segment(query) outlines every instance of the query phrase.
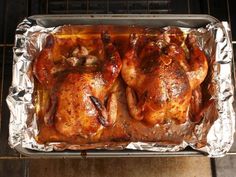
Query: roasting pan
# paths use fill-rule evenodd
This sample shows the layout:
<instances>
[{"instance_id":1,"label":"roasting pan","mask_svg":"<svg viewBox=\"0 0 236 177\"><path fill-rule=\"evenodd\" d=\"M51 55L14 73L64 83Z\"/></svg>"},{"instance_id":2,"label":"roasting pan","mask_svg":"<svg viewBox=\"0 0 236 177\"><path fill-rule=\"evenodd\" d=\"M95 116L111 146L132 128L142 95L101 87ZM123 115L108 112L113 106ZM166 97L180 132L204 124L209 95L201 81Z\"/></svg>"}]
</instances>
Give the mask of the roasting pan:
<instances>
[{"instance_id":1,"label":"roasting pan","mask_svg":"<svg viewBox=\"0 0 236 177\"><path fill-rule=\"evenodd\" d=\"M114 15L112 14L108 14L104 15L100 14L94 15L36 15L28 17L28 19L35 23L44 27L53 27L61 25L69 24L90 25L140 25L150 27L178 26L183 27L196 28L204 26L207 24L212 23L219 22L219 20L211 16L207 15L201 15L171 14L161 15L157 14L153 15L149 14L148 15L134 14L125 14L127 15L119 14ZM179 156L197 156L204 155L204 153L192 149L188 147L185 150L176 152L152 152L148 151L126 150L99 150L77 151L63 151L43 152L31 150L24 148L20 145L17 145L15 148L18 152L25 156L29 156L34 158L73 158L106 157L156 157Z\"/></svg>"}]
</instances>

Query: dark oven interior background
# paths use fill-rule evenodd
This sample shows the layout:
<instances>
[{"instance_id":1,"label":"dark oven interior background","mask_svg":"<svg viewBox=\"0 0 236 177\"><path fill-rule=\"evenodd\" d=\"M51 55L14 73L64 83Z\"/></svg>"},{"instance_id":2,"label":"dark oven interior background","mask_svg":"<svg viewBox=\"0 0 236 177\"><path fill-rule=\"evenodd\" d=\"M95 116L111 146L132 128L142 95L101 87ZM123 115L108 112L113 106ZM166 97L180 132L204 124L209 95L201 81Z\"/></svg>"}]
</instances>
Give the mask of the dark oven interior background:
<instances>
[{"instance_id":1,"label":"dark oven interior background","mask_svg":"<svg viewBox=\"0 0 236 177\"><path fill-rule=\"evenodd\" d=\"M6 104L6 98L11 81L12 73L12 49L14 41L14 36L16 25L24 19L24 17L37 14L112 14L166 14L170 13L179 14L209 14L219 19L228 21L231 25L233 33L233 44L236 52L236 15L233 4L233 0L130 0L128 1L122 0L51 0L0 0L0 79L1 83L0 92L0 107L1 111L0 122L0 158L8 158L13 159L22 157L19 153L9 148L7 141L8 135L9 111ZM231 151L232 154L236 152L235 144Z\"/></svg>"}]
</instances>

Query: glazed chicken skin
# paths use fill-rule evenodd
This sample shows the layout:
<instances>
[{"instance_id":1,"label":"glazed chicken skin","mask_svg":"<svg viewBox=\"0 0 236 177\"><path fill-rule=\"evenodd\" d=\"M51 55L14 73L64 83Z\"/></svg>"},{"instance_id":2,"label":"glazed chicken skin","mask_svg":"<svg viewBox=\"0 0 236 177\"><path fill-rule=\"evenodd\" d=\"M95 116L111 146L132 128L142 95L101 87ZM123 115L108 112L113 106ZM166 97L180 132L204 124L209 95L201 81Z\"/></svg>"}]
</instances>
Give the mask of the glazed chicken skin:
<instances>
[{"instance_id":1,"label":"glazed chicken skin","mask_svg":"<svg viewBox=\"0 0 236 177\"><path fill-rule=\"evenodd\" d=\"M100 66L97 66L96 71L87 71L85 72L75 69L81 61L71 62L68 68L68 60L64 63L60 63L59 72L62 74L57 77L50 72L51 71L50 67L44 70L46 72L36 72L40 82L45 85L46 88L52 88L51 96L50 103L51 101L50 107L44 118L46 124L50 126L54 126L58 132L67 137L78 136L89 139L99 136L103 128L112 125L115 121L117 113L117 100L115 94L111 93L110 91L120 72L122 63L118 52L112 42L110 36L106 31L101 34L101 42L103 50L102 54L103 58L101 59ZM77 60L96 58L96 56L91 57L91 56L85 46L78 48L78 40L74 39L69 46L65 46L68 52L73 52L77 50L76 54L83 57L76 57ZM44 59L44 60L48 61L54 58L49 54L53 52L49 48L47 52L48 53L47 57L52 57ZM44 61L36 62L36 71L37 69L37 64ZM69 72L65 71L69 69Z\"/></svg>"},{"instance_id":2,"label":"glazed chicken skin","mask_svg":"<svg viewBox=\"0 0 236 177\"><path fill-rule=\"evenodd\" d=\"M33 72L40 84L47 89L52 89L55 85L57 81L58 75L63 72L66 71L78 70L78 66L82 66L82 64L89 65L96 63L98 60L98 58L102 58L103 54L103 45L102 41L96 38L92 38L88 36L81 35L75 36L77 35L64 35L64 33L59 35L55 34L49 34L46 39L46 42L42 50L34 63L33 68ZM87 47L84 46L86 43Z\"/></svg>"},{"instance_id":3,"label":"glazed chicken skin","mask_svg":"<svg viewBox=\"0 0 236 177\"><path fill-rule=\"evenodd\" d=\"M43 49L39 54L39 55L34 63L33 70L34 74L39 82L46 88L51 90L56 83L56 73L57 73L64 70L67 66L66 65L65 59L69 57L70 53L72 53L72 50L79 46L80 39L76 38L65 38L55 37L55 36L51 34L47 36L46 43Z\"/></svg>"},{"instance_id":4,"label":"glazed chicken skin","mask_svg":"<svg viewBox=\"0 0 236 177\"><path fill-rule=\"evenodd\" d=\"M58 101L57 111L55 115L55 125L57 130L61 133L65 135L70 136L79 135L85 138L93 136L99 133L102 127L112 125L115 121L117 113L117 100L115 94L111 93L108 93L114 83L120 72L121 66L121 60L118 52L111 42L111 40L108 33L102 34L102 38L104 45L105 55L105 59L101 71L96 72L92 73L71 73L67 75L64 81L61 85L57 93ZM108 95L107 104L108 105L104 106L105 99Z\"/></svg>"},{"instance_id":5,"label":"glazed chicken skin","mask_svg":"<svg viewBox=\"0 0 236 177\"><path fill-rule=\"evenodd\" d=\"M122 71L122 76L127 85L126 94L128 107L130 114L134 119L143 121L151 125L162 124L171 121L178 123L183 123L189 118L189 108L193 91L203 82L207 74L208 68L207 59L204 53L199 48L195 39L194 35L190 34L187 36L185 43L189 51L189 60L187 60L187 56L181 46L184 41L180 42L183 38L179 29L175 29L171 31L178 31L176 39L173 38L176 37L172 34L168 36L168 32L154 38L147 37L144 41L145 36L139 36L135 34L130 34L130 45L123 59ZM140 43L145 43L141 45Z\"/></svg>"}]
</instances>

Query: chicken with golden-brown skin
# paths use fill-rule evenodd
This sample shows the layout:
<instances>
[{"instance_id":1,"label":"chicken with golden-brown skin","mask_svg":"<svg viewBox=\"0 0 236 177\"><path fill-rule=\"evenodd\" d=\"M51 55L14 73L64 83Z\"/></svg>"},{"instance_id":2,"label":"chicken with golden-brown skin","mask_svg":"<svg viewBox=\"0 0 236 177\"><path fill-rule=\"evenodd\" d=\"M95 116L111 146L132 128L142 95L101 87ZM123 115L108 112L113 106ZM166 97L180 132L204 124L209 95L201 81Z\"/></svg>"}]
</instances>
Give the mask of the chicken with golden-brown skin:
<instances>
[{"instance_id":1,"label":"chicken with golden-brown skin","mask_svg":"<svg viewBox=\"0 0 236 177\"><path fill-rule=\"evenodd\" d=\"M79 39L66 39L68 45L57 41L56 46L51 47L46 46L46 55L41 53L42 57L35 62L35 72L38 79L41 84L45 85L46 88L51 89L50 107L45 116L45 124L55 127L58 132L67 137L78 136L90 139L99 136L103 127L110 126L115 122L117 114L117 100L115 94L111 93L110 91L120 72L122 63L118 52L113 44L109 34L107 32L103 32L100 39L103 51L100 54L100 56L96 56L92 54L83 46L79 46L80 42ZM86 70L86 71L78 69L79 64L84 63L88 64L92 62L97 62L98 59L100 61L95 70ZM53 50L60 46L63 51L59 51L60 56L62 53L66 57L60 61L60 67L53 63L55 52ZM56 74L52 73L53 66L57 70ZM41 62L44 68L37 70L40 65ZM49 63L49 67L47 67L47 63ZM97 58L103 56L103 58Z\"/></svg>"},{"instance_id":2,"label":"chicken with golden-brown skin","mask_svg":"<svg viewBox=\"0 0 236 177\"><path fill-rule=\"evenodd\" d=\"M80 42L78 38L63 38L57 37L51 34L50 33L47 37L45 46L39 54L39 55L34 63L33 70L35 75L37 79L45 88L50 89L55 85L56 81L56 74L61 71L65 70L66 66L67 68L67 62L66 64L65 59L69 57L72 52L72 50L78 46Z\"/></svg>"},{"instance_id":3,"label":"chicken with golden-brown skin","mask_svg":"<svg viewBox=\"0 0 236 177\"><path fill-rule=\"evenodd\" d=\"M177 123L183 123L189 118L189 108L191 101L192 93L204 80L207 74L208 68L207 59L204 53L199 48L194 35L190 34L187 36L185 43L189 51L189 60L187 60L187 56L184 50L181 46L184 40L179 29L176 28L168 31L171 33L165 33L158 37L140 36L133 34L130 35L130 45L123 59L122 76L127 85L126 92L128 106L130 114L134 119L141 120L152 125L165 123L169 121L173 121ZM175 39L173 34L178 34ZM144 41L143 38L147 38ZM145 43L141 45L140 43Z\"/></svg>"}]
</instances>

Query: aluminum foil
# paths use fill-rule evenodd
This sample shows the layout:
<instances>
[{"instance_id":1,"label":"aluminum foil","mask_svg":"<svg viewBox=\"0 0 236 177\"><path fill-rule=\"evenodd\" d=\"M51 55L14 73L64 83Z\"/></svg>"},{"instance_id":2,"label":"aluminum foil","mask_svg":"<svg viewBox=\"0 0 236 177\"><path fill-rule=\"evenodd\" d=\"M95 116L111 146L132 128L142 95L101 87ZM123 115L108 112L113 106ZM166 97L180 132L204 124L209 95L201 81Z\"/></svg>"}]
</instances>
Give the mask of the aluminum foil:
<instances>
[{"instance_id":1,"label":"aluminum foil","mask_svg":"<svg viewBox=\"0 0 236 177\"><path fill-rule=\"evenodd\" d=\"M160 145L159 143L135 142L130 142L129 144L119 146L118 148L122 148L140 150L146 150L163 152L166 151L178 151L183 149L187 146L190 146L195 149L208 153L208 156L215 157L224 156L229 150L234 140L235 122L234 97L234 64L230 33L230 29L227 21L214 24L208 24L207 26L197 29L181 28L185 33L192 32L197 36L200 46L208 56L213 69L211 74L212 78L211 82L214 82L216 86L216 90L211 99L216 101L215 102L214 106L218 116L214 122L210 122L207 118L211 115L206 115L202 122L195 126L194 135L190 141L186 142L184 141L177 145ZM13 77L12 84L9 90L9 94L7 98L7 103L11 112L9 128L9 145L13 148L20 144L24 148L26 148L41 151L53 151L61 144L56 142L44 144L39 144L35 139L38 133L37 119L33 102L34 82L32 74L32 62L34 58L34 53L40 51L42 48L46 37L48 33L53 31L55 28L47 28L37 25L33 20L26 19L21 23L19 24L16 31L15 42L13 50L14 55L13 66ZM71 145L71 149L76 149L77 145ZM112 147L103 147L106 149L112 149ZM201 141L205 141L203 146L201 145ZM207 131L202 128L207 126ZM206 139L202 140L203 135Z\"/></svg>"}]
</instances>

